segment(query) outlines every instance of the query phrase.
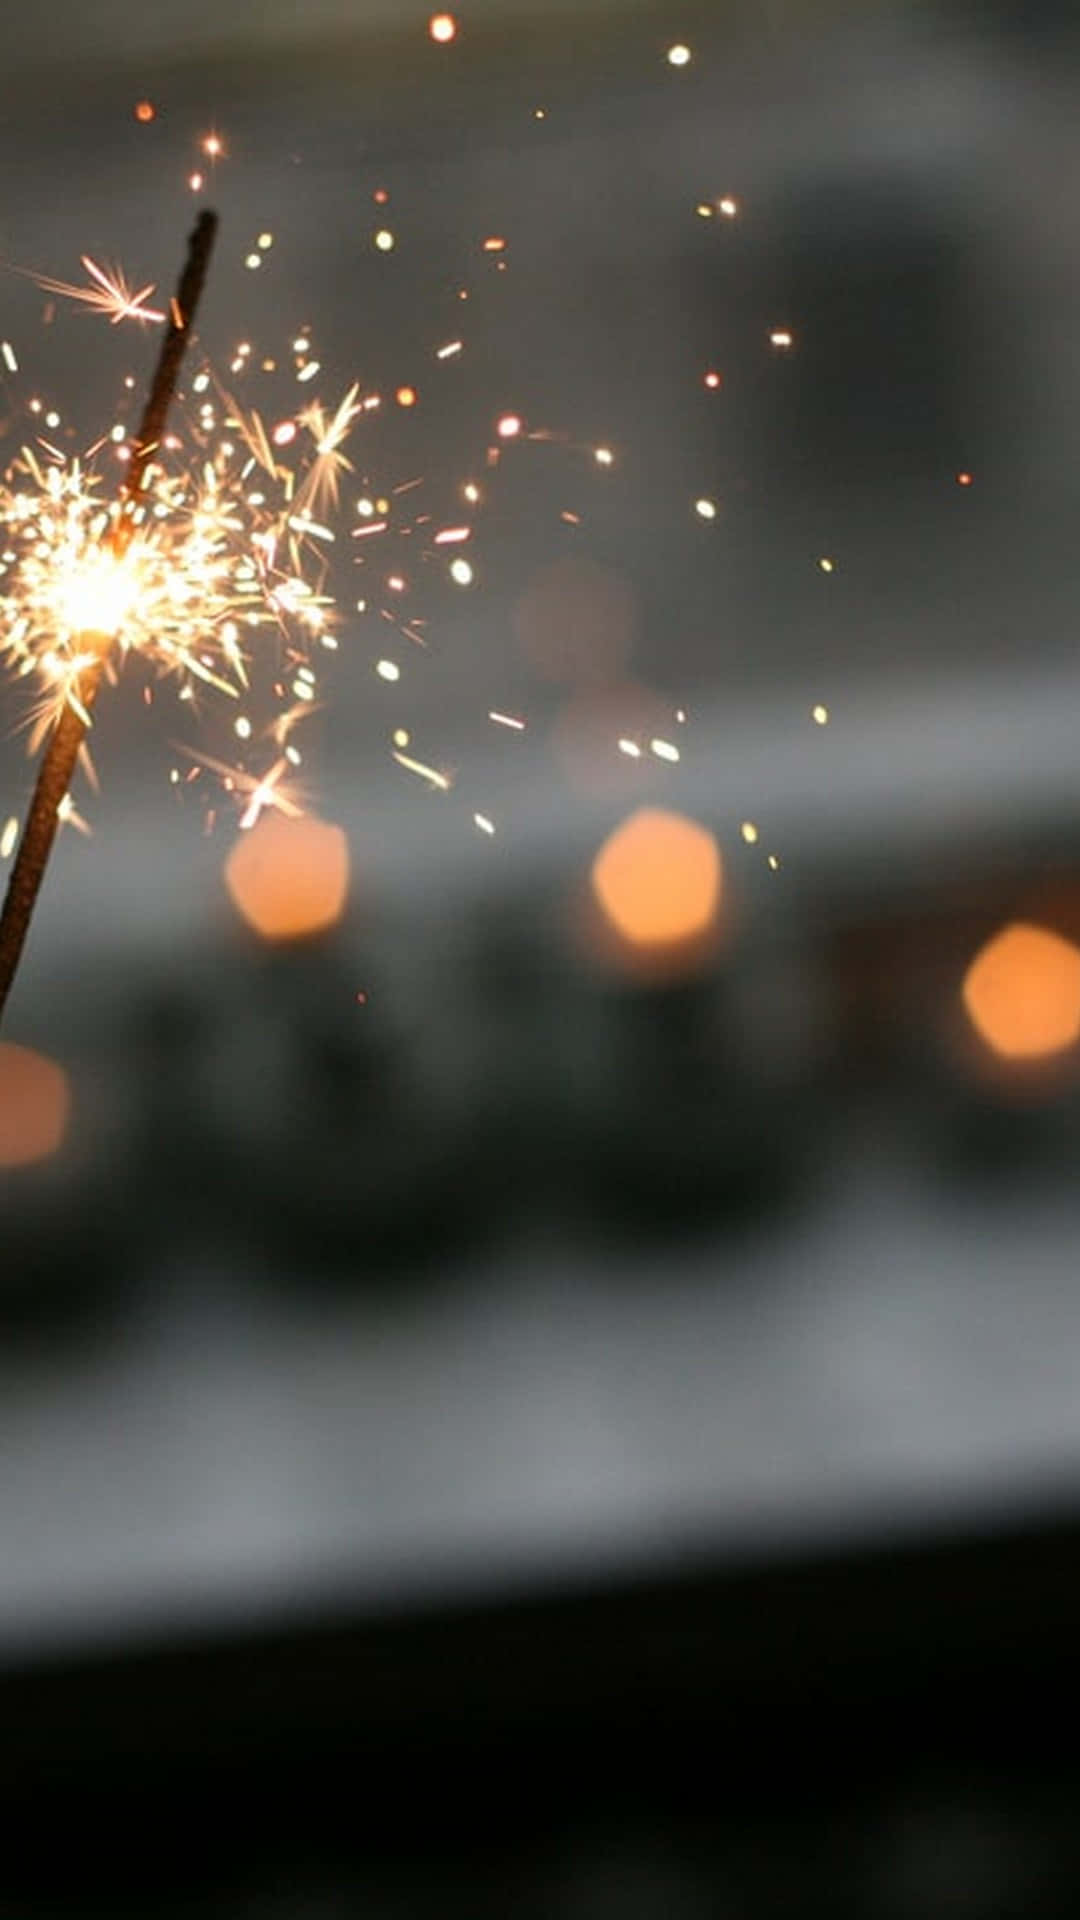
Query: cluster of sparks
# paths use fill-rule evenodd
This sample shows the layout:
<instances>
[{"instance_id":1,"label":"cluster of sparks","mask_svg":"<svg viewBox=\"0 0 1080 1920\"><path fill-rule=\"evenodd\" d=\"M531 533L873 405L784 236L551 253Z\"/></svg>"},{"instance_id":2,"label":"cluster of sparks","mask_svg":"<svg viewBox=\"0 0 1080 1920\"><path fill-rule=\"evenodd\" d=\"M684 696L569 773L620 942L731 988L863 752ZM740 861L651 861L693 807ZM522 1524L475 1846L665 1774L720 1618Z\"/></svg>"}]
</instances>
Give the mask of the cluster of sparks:
<instances>
[{"instance_id":1,"label":"cluster of sparks","mask_svg":"<svg viewBox=\"0 0 1080 1920\"><path fill-rule=\"evenodd\" d=\"M334 646L334 608L326 584L326 549L334 534L324 521L337 508L341 478L350 466L343 446L359 408L355 386L334 409L312 401L289 422L289 434L267 428L258 411L237 405L204 366L192 380L188 400L193 415L155 449L136 500L124 497L121 475L133 449L122 425L75 458L41 434L23 444L0 481L0 661L29 688L28 743L34 752L70 703L89 725L80 690L85 674L101 665L114 679L130 660L143 663L148 700L155 680L172 679L179 701L196 704L210 693L235 704L234 737L249 740L254 730L245 710L255 680L270 682L276 713L263 731L274 759L266 775L251 776L225 763L203 762L245 806L244 823L251 826L264 804L299 813L299 789L291 775L300 758L289 734L316 698L315 648ZM148 305L155 288L133 289L123 276L86 258L87 286L44 280L45 290L80 301L109 319L156 323L165 315ZM115 454L121 485L103 457Z\"/></svg>"},{"instance_id":2,"label":"cluster of sparks","mask_svg":"<svg viewBox=\"0 0 1080 1920\"><path fill-rule=\"evenodd\" d=\"M336 404L326 404L313 388L321 368L305 328L284 354L267 360L241 341L228 363L228 388L205 362L190 373L176 427L153 453L136 501L123 495L123 465L131 456L130 429L121 422L77 457L37 431L29 434L0 481L0 663L29 686L29 748L36 750L68 704L90 724L80 691L84 675L102 664L109 679L140 662L148 701L158 681L170 681L180 702L198 704L205 696L232 703L229 735L262 770L191 751L188 770L172 767L174 785L215 775L251 826L265 806L296 815L304 806L294 728L317 704L319 651L336 649L340 618L329 590L333 542L339 541L335 571L345 563L363 570L349 610L386 622L387 637L372 664L379 679L393 685L403 674L390 637L424 649L431 638L407 571L383 556L399 534L458 589L476 584L472 517L482 498L476 479L465 479L449 512L425 511L422 475L382 489L355 477L350 435L382 398L353 382ZM156 328L169 317L152 284L136 285L121 268L83 256L84 282L34 276L45 294L72 302L116 325ZM559 439L603 470L617 463L611 446L582 447L570 436L532 428L519 413L504 413L493 422L487 467L514 441ZM239 404L253 373L291 369L303 403L263 409ZM406 727L390 736L396 764L443 793L452 786L452 772L418 757ZM681 751L672 739L616 736L612 747L628 761L679 762ZM197 193L228 148L217 131L201 136L201 167L187 183ZM733 222L742 209L726 194L697 203L697 216ZM427 34L437 46L450 46L460 30L453 14L434 13ZM507 237L492 233L479 242L494 271L506 272ZM722 504L705 492L687 504L697 522L716 523ZM493 705L486 720L511 735L526 730L526 718ZM261 232L244 263L254 269L268 260L274 235ZM432 347L439 364L456 361L466 343L456 336ZM380 224L369 239L376 253L391 254L397 242L392 228ZM672 69L689 66L694 49L675 41L664 54ZM790 328L777 326L768 343L781 356L796 344ZM406 411L419 404L417 386L402 384L391 401ZM55 429L60 416L34 400L35 425ZM697 376L712 394L725 385L721 371L711 366ZM134 105L135 120L150 125L158 108L145 98ZM490 815L472 814L480 833L495 832ZM811 712L817 726L828 723L828 708L818 703ZM5 367L16 371L14 350L4 342ZM742 838L756 843L757 827L746 822ZM567 509L561 518L575 528L581 516ZM816 565L831 574L835 562L823 555ZM390 198L382 188L373 197L381 209ZM80 824L68 795L65 817ZM0 854L10 851L9 821Z\"/></svg>"}]
</instances>

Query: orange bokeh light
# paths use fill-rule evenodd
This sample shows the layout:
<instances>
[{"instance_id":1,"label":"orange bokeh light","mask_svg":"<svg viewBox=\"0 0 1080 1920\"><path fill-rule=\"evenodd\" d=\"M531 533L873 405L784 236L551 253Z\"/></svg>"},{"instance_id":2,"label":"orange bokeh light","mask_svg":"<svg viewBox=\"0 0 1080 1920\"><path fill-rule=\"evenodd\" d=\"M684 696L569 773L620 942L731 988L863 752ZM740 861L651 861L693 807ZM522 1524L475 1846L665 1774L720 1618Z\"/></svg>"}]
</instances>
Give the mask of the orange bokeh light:
<instances>
[{"instance_id":1,"label":"orange bokeh light","mask_svg":"<svg viewBox=\"0 0 1080 1920\"><path fill-rule=\"evenodd\" d=\"M415 406L418 396L414 387L406 385L397 388L396 397L397 404L401 407L407 409Z\"/></svg>"},{"instance_id":2,"label":"orange bokeh light","mask_svg":"<svg viewBox=\"0 0 1080 1920\"><path fill-rule=\"evenodd\" d=\"M327 930L342 917L348 892L349 862L346 836L339 826L309 818L288 818L278 813L264 813L251 830L242 834L226 860L225 879L230 896L242 917L265 939L277 941L295 939Z\"/></svg>"},{"instance_id":3,"label":"orange bokeh light","mask_svg":"<svg viewBox=\"0 0 1080 1920\"><path fill-rule=\"evenodd\" d=\"M428 31L432 40L440 44L447 44L455 38L457 31L457 24L453 14L442 12L434 15L430 18Z\"/></svg>"},{"instance_id":4,"label":"orange bokeh light","mask_svg":"<svg viewBox=\"0 0 1080 1920\"><path fill-rule=\"evenodd\" d=\"M1033 924L1017 922L1005 927L982 948L969 967L962 985L963 1005L977 1033L994 1054L1009 1060L1033 1060L1052 1056L1074 1045L1080 1035L1080 949L1058 934Z\"/></svg>"},{"instance_id":5,"label":"orange bokeh light","mask_svg":"<svg viewBox=\"0 0 1080 1920\"><path fill-rule=\"evenodd\" d=\"M0 1167L10 1168L27 1165L47 1158L58 1150L66 1133L70 1111L70 1086L62 1067L26 1047L0 1042Z\"/></svg>"},{"instance_id":6,"label":"orange bokeh light","mask_svg":"<svg viewBox=\"0 0 1080 1920\"><path fill-rule=\"evenodd\" d=\"M718 845L709 830L682 815L661 809L643 808L630 815L608 838L594 860L591 873L593 892L608 922L623 939L634 946L654 949L670 947L702 936L714 922L720 897L722 866Z\"/></svg>"},{"instance_id":7,"label":"orange bokeh light","mask_svg":"<svg viewBox=\"0 0 1080 1920\"><path fill-rule=\"evenodd\" d=\"M156 110L152 102L146 99L142 99L136 105L134 109L135 118L141 123L150 123L156 118Z\"/></svg>"}]
</instances>

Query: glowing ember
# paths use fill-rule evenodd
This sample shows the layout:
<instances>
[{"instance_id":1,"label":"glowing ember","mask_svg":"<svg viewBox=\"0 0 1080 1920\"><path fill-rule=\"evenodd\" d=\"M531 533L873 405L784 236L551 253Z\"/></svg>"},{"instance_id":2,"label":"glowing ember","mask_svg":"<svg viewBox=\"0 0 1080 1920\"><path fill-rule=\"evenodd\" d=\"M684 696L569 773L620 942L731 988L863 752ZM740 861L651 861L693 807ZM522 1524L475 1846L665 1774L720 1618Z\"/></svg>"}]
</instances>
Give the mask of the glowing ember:
<instances>
[{"instance_id":1,"label":"glowing ember","mask_svg":"<svg viewBox=\"0 0 1080 1920\"><path fill-rule=\"evenodd\" d=\"M138 101L134 109L134 117L141 123L145 124L153 121L156 116L156 110L152 102L147 99Z\"/></svg>"},{"instance_id":2,"label":"glowing ember","mask_svg":"<svg viewBox=\"0 0 1080 1920\"><path fill-rule=\"evenodd\" d=\"M457 24L453 15L446 12L434 14L429 20L428 29L430 39L439 44L447 44L455 38L457 33Z\"/></svg>"},{"instance_id":3,"label":"glowing ember","mask_svg":"<svg viewBox=\"0 0 1080 1920\"><path fill-rule=\"evenodd\" d=\"M668 48L666 57L668 64L676 68L686 67L690 63L692 56L691 50L685 43L676 43Z\"/></svg>"}]
</instances>

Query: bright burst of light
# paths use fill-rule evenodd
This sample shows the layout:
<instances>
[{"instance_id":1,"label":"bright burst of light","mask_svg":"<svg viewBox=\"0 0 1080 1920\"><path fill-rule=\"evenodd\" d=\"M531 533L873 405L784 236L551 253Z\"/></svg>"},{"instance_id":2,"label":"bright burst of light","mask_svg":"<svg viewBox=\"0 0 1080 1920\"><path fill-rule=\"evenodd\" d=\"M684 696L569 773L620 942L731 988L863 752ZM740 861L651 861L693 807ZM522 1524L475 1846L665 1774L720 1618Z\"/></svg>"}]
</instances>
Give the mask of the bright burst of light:
<instances>
[{"instance_id":1,"label":"bright burst of light","mask_svg":"<svg viewBox=\"0 0 1080 1920\"><path fill-rule=\"evenodd\" d=\"M716 503L709 497L700 497L695 504L695 509L700 518L711 521L715 519L717 515Z\"/></svg>"},{"instance_id":2,"label":"bright burst of light","mask_svg":"<svg viewBox=\"0 0 1080 1920\"><path fill-rule=\"evenodd\" d=\"M87 255L81 255L81 263L89 276L91 284L82 286L39 275L32 276L44 291L71 299L107 316L114 325L128 318L155 323L164 322L164 311L148 308L145 303L156 290L153 283L134 291L120 268L106 269Z\"/></svg>"},{"instance_id":3,"label":"bright burst of light","mask_svg":"<svg viewBox=\"0 0 1080 1920\"><path fill-rule=\"evenodd\" d=\"M669 47L666 56L668 62L672 67L680 68L688 65L692 57L691 50L685 43L676 43Z\"/></svg>"},{"instance_id":4,"label":"bright burst of light","mask_svg":"<svg viewBox=\"0 0 1080 1920\"><path fill-rule=\"evenodd\" d=\"M474 580L474 571L468 560L460 557L452 561L449 570L452 579L458 586L469 586Z\"/></svg>"},{"instance_id":5,"label":"bright burst of light","mask_svg":"<svg viewBox=\"0 0 1080 1920\"><path fill-rule=\"evenodd\" d=\"M394 249L395 243L395 235L388 229L383 228L376 232L374 238L374 245L380 252L388 252Z\"/></svg>"},{"instance_id":6,"label":"bright burst of light","mask_svg":"<svg viewBox=\"0 0 1080 1920\"><path fill-rule=\"evenodd\" d=\"M819 703L814 706L812 710L812 717L815 723L821 726L827 725L829 718L829 709L823 704Z\"/></svg>"},{"instance_id":7,"label":"bright burst of light","mask_svg":"<svg viewBox=\"0 0 1080 1920\"><path fill-rule=\"evenodd\" d=\"M457 24L453 15L447 12L441 12L430 17L428 30L431 39L435 42L441 44L447 44L455 38L457 31Z\"/></svg>"},{"instance_id":8,"label":"bright burst of light","mask_svg":"<svg viewBox=\"0 0 1080 1920\"><path fill-rule=\"evenodd\" d=\"M33 752L69 704L88 722L80 684L105 659L110 678L131 658L139 658L155 675L175 678L181 700L212 690L234 700L248 687L259 633L269 633L294 674L306 674L306 648L323 635L330 616L320 549L330 532L313 518L312 508L332 494L344 457L339 449L355 409L349 395L334 415L306 420L315 448L302 441L296 468L281 466L260 424L230 413L220 426L210 400L200 401L194 456L182 456L182 436L171 434L149 466L136 502L116 493L93 457L69 459L43 441L23 448L0 478L0 662L26 683L32 698L27 720ZM256 490L249 476L257 464L265 470ZM126 454L126 429L120 426L118 452ZM113 451L115 431L96 444ZM207 390L201 373L191 388Z\"/></svg>"}]
</instances>

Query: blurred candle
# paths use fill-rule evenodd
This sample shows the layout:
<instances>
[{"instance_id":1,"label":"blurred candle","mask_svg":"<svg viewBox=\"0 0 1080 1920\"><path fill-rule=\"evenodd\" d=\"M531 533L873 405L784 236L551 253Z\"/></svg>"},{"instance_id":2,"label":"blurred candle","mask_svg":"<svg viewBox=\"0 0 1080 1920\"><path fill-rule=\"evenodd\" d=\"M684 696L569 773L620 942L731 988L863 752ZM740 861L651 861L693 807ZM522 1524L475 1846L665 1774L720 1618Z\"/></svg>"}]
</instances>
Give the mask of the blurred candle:
<instances>
[{"instance_id":1,"label":"blurred candle","mask_svg":"<svg viewBox=\"0 0 1080 1920\"><path fill-rule=\"evenodd\" d=\"M348 892L349 864L346 837L341 827L311 818L290 818L268 812L234 844L226 862L225 879L230 896L243 919L267 940L289 940L325 931L342 917Z\"/></svg>"},{"instance_id":2,"label":"blurred candle","mask_svg":"<svg viewBox=\"0 0 1080 1920\"><path fill-rule=\"evenodd\" d=\"M17 1167L45 1159L57 1151L66 1133L70 1110L70 1090L67 1076L59 1065L26 1047L0 1042L0 1167Z\"/></svg>"},{"instance_id":3,"label":"blurred candle","mask_svg":"<svg viewBox=\"0 0 1080 1920\"><path fill-rule=\"evenodd\" d=\"M635 947L656 950L679 944L705 934L717 915L721 884L721 858L715 839L703 826L674 812L645 807L632 814L610 836L594 859L591 876L594 894L608 922L623 939Z\"/></svg>"},{"instance_id":4,"label":"blurred candle","mask_svg":"<svg viewBox=\"0 0 1080 1920\"><path fill-rule=\"evenodd\" d=\"M1032 1060L1052 1056L1072 1046L1080 1036L1080 950L1060 935L1037 925L1017 922L1006 926L981 949L970 965L962 985L962 1002L975 1030L991 1052L1010 1060Z\"/></svg>"}]
</instances>

